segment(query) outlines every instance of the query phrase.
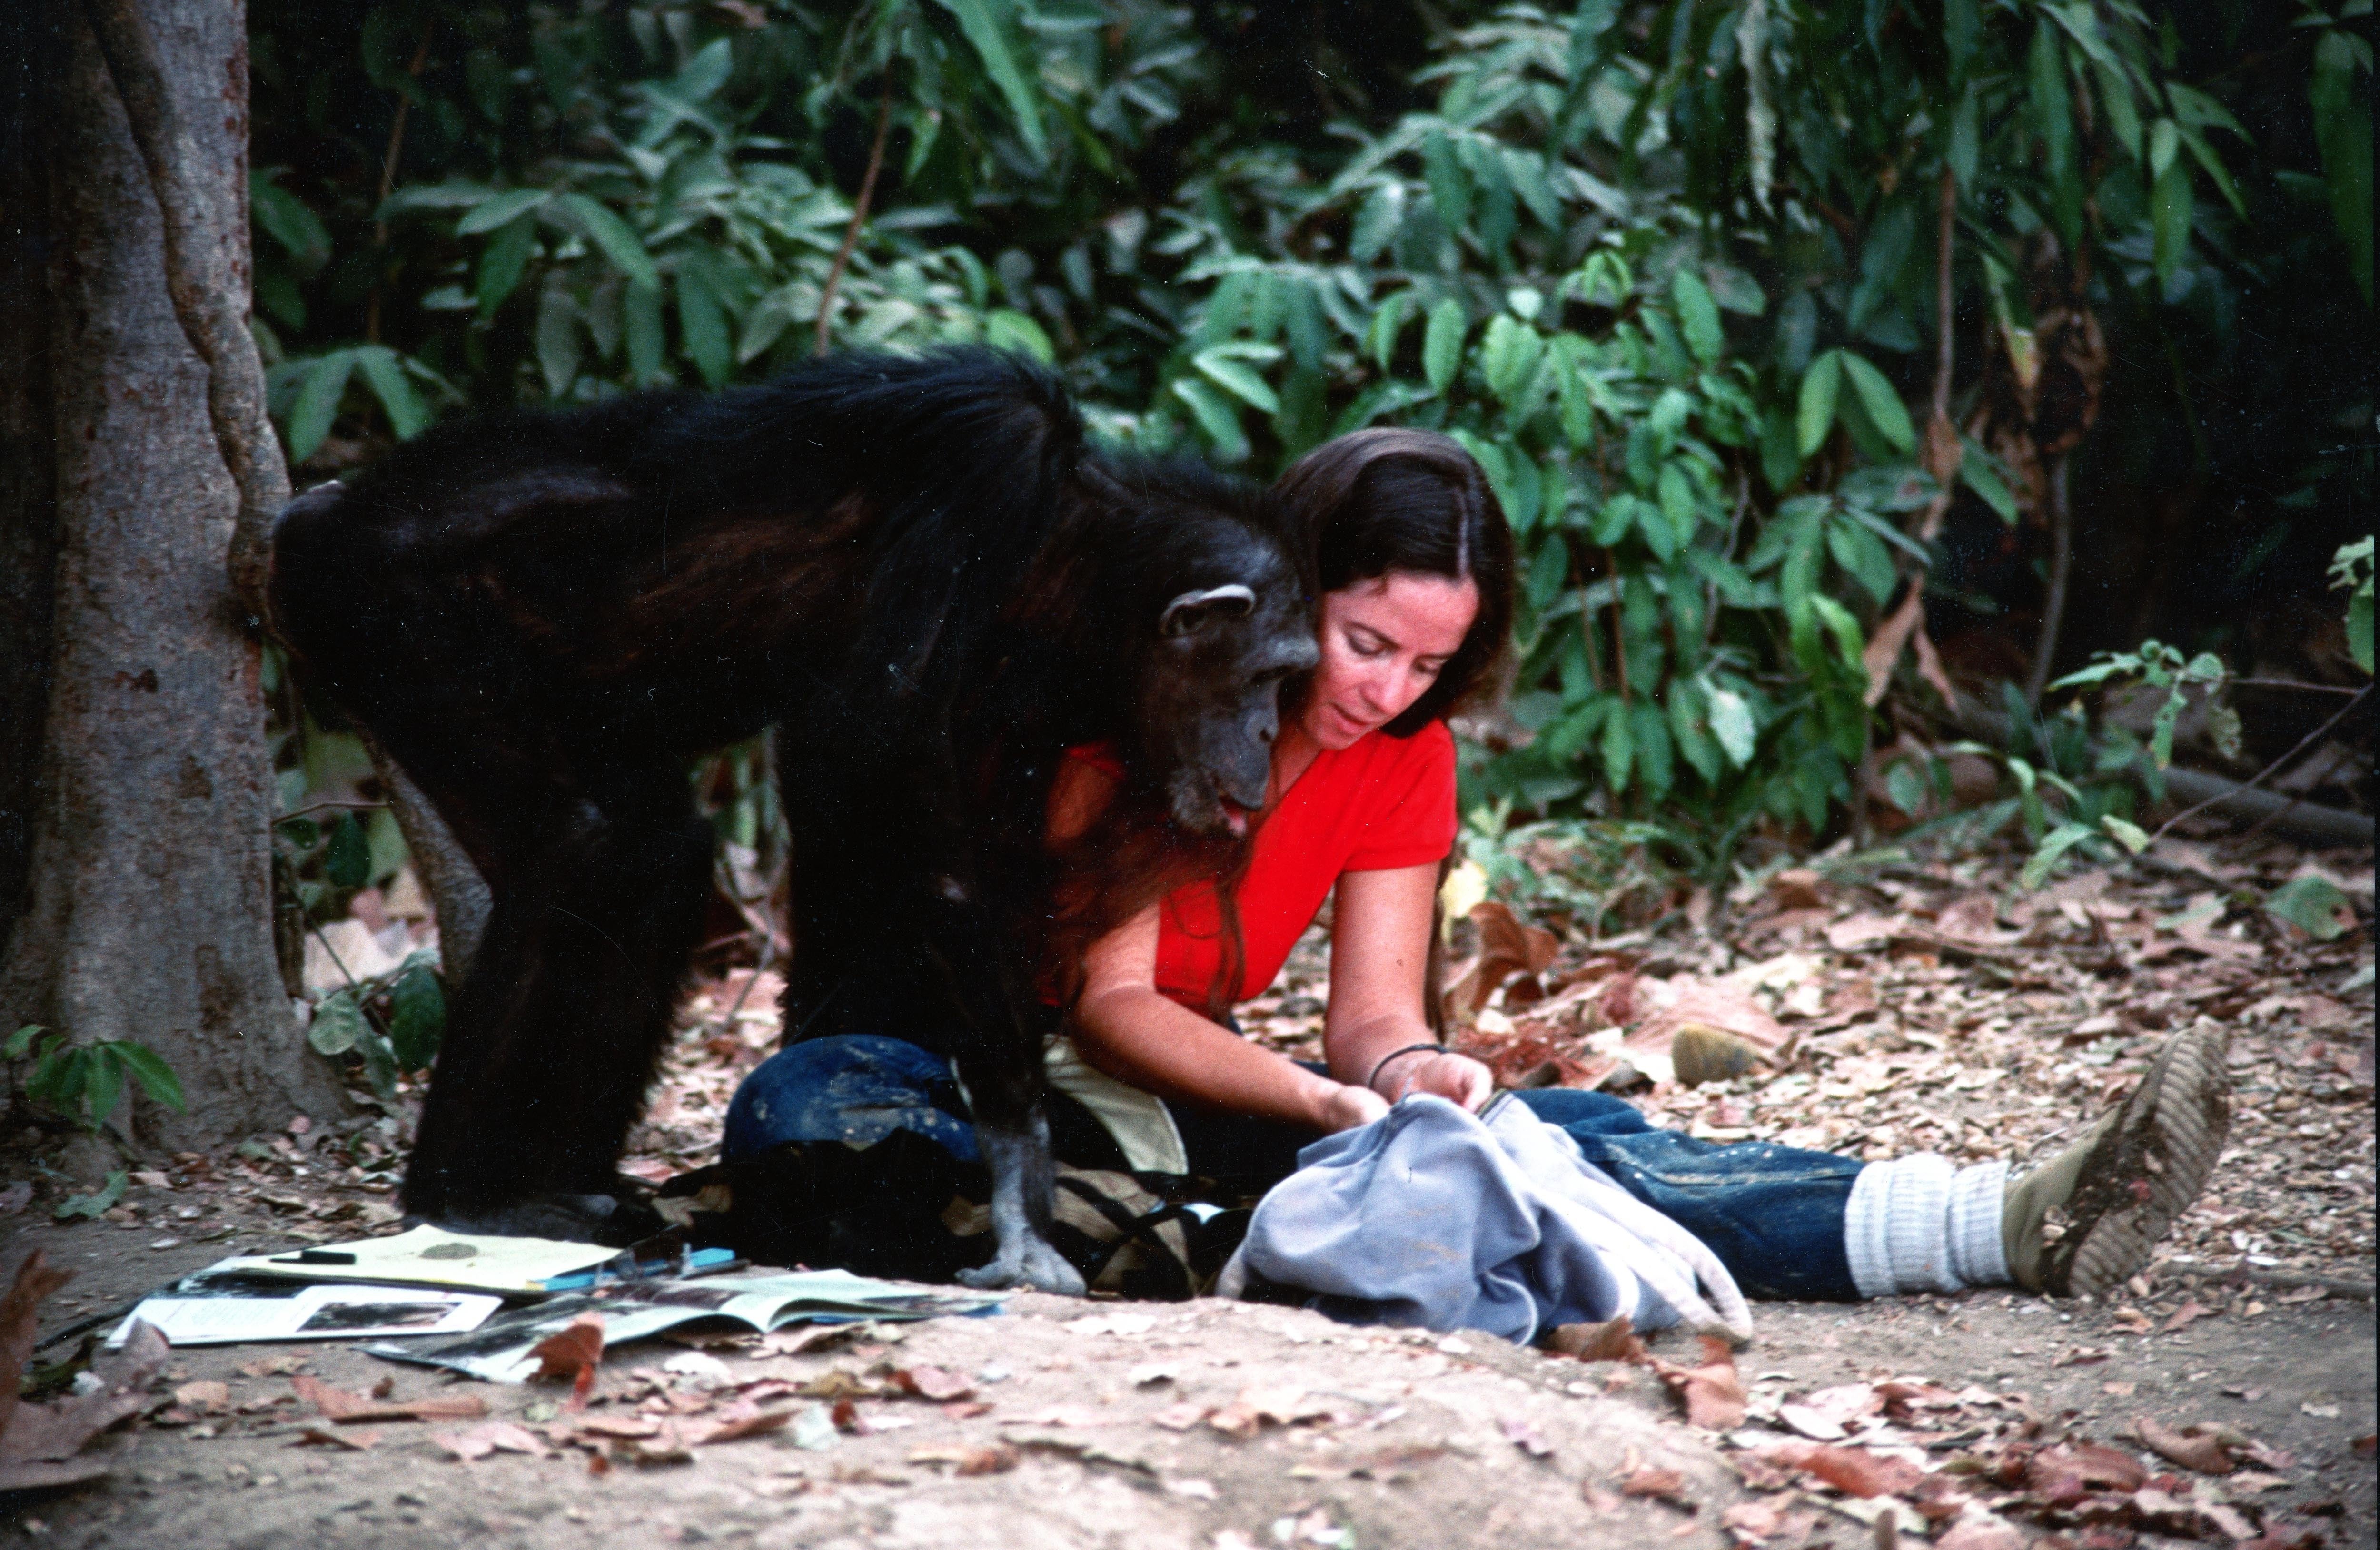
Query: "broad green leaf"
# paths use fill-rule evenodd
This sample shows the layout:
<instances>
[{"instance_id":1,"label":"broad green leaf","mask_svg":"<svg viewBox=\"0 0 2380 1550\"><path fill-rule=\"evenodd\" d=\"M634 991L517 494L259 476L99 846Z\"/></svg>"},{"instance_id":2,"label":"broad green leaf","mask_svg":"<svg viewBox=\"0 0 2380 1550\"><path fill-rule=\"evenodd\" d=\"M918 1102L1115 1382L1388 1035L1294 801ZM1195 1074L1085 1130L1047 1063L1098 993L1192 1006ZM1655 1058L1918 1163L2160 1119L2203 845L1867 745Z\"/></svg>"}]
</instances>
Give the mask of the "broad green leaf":
<instances>
[{"instance_id":1,"label":"broad green leaf","mask_svg":"<svg viewBox=\"0 0 2380 1550\"><path fill-rule=\"evenodd\" d=\"M1044 365L1054 364L1055 353L1050 341L1039 323L1026 313L1009 309L997 309L988 314L985 321L985 343L993 347L1027 355Z\"/></svg>"},{"instance_id":2,"label":"broad green leaf","mask_svg":"<svg viewBox=\"0 0 2380 1550\"><path fill-rule=\"evenodd\" d=\"M2267 912L2319 940L2333 940L2354 927L2357 919L2350 901L2336 885L2320 876L2308 875L2294 878L2270 892L2264 902Z\"/></svg>"},{"instance_id":3,"label":"broad green leaf","mask_svg":"<svg viewBox=\"0 0 2380 1550\"><path fill-rule=\"evenodd\" d=\"M1434 393L1443 394L1459 369L1463 344L1468 322L1461 301L1451 297L1441 300L1430 312L1424 342L1423 360L1425 374Z\"/></svg>"},{"instance_id":4,"label":"broad green leaf","mask_svg":"<svg viewBox=\"0 0 2380 1550\"><path fill-rule=\"evenodd\" d=\"M1204 381L1186 377L1174 380L1172 391L1190 409L1214 448L1217 458L1227 463L1236 463L1248 456L1249 445L1232 407L1215 389Z\"/></svg>"},{"instance_id":5,"label":"broad green leaf","mask_svg":"<svg viewBox=\"0 0 2380 1550\"><path fill-rule=\"evenodd\" d=\"M2351 595L2346 610L2345 630L2351 657L2361 670L2369 674L2374 672L2374 597L2373 589L2368 586Z\"/></svg>"},{"instance_id":6,"label":"broad green leaf","mask_svg":"<svg viewBox=\"0 0 2380 1550\"><path fill-rule=\"evenodd\" d=\"M320 268L330 257L333 243L322 220L304 201L263 175L251 171L249 183L251 210L255 220L308 273Z\"/></svg>"},{"instance_id":7,"label":"broad green leaf","mask_svg":"<svg viewBox=\"0 0 2380 1550\"><path fill-rule=\"evenodd\" d=\"M2014 526L2022 515L2016 500L1988 457L1978 445L1969 439L1959 466L1959 478L1981 497L2006 526Z\"/></svg>"},{"instance_id":8,"label":"broad green leaf","mask_svg":"<svg viewBox=\"0 0 2380 1550\"><path fill-rule=\"evenodd\" d=\"M1925 783L1906 759L1892 765L1886 774L1886 790L1888 797L1901 813L1912 817L1918 817L1928 798Z\"/></svg>"},{"instance_id":9,"label":"broad green leaf","mask_svg":"<svg viewBox=\"0 0 2380 1550\"><path fill-rule=\"evenodd\" d=\"M2151 196L2153 239L2153 265L2160 286L2169 286L2189 251L2193 211L2193 189L2187 164L2176 157L2154 182Z\"/></svg>"},{"instance_id":10,"label":"broad green leaf","mask_svg":"<svg viewBox=\"0 0 2380 1550\"><path fill-rule=\"evenodd\" d=\"M1916 438L1910 417L1897 392L1878 369L1853 351L1844 350L1837 352L1871 424L1898 450L1906 454L1914 448Z\"/></svg>"},{"instance_id":11,"label":"broad green leaf","mask_svg":"<svg viewBox=\"0 0 2380 1550\"><path fill-rule=\"evenodd\" d=\"M627 287L622 298L625 340L631 382L638 387L651 385L662 377L666 348L661 294L658 288L634 285Z\"/></svg>"},{"instance_id":12,"label":"broad green leaf","mask_svg":"<svg viewBox=\"0 0 2380 1550\"><path fill-rule=\"evenodd\" d=\"M577 376L582 357L579 317L576 302L561 285L549 283L542 292L535 333L535 347L548 396L558 398L565 394Z\"/></svg>"},{"instance_id":13,"label":"broad green leaf","mask_svg":"<svg viewBox=\"0 0 2380 1550\"><path fill-rule=\"evenodd\" d=\"M1821 446L1833 421L1841 376L1841 351L1830 350L1814 359L1803 377L1799 394L1798 424L1799 449L1802 456L1808 457Z\"/></svg>"},{"instance_id":14,"label":"broad green leaf","mask_svg":"<svg viewBox=\"0 0 2380 1550\"><path fill-rule=\"evenodd\" d=\"M1615 795L1625 791L1634 756L1634 738L1630 718L1616 702L1604 721L1600 749L1607 786Z\"/></svg>"},{"instance_id":15,"label":"broad green leaf","mask_svg":"<svg viewBox=\"0 0 2380 1550\"><path fill-rule=\"evenodd\" d=\"M2097 831L2090 826L2070 822L2061 825L2044 838L2034 854L2028 860L2020 876L2020 886L2028 890L2037 889L2045 883L2059 858L2077 845L2097 837Z\"/></svg>"},{"instance_id":16,"label":"broad green leaf","mask_svg":"<svg viewBox=\"0 0 2380 1550\"><path fill-rule=\"evenodd\" d=\"M1387 371L1413 301L1409 292L1400 292L1384 302L1373 318L1366 335L1366 353L1383 372Z\"/></svg>"},{"instance_id":17,"label":"broad green leaf","mask_svg":"<svg viewBox=\"0 0 2380 1550\"><path fill-rule=\"evenodd\" d=\"M8 1036L4 1047L0 1047L0 1053L12 1060L24 1058L30 1051L34 1041L44 1030L42 1025L28 1023L19 1027Z\"/></svg>"},{"instance_id":18,"label":"broad green leaf","mask_svg":"<svg viewBox=\"0 0 2380 1550\"><path fill-rule=\"evenodd\" d=\"M1640 699L1631 709L1635 770L1648 796L1657 802L1668 793L1674 781L1673 749L1668 722L1661 707Z\"/></svg>"},{"instance_id":19,"label":"broad green leaf","mask_svg":"<svg viewBox=\"0 0 2380 1550\"><path fill-rule=\"evenodd\" d=\"M551 189L519 188L497 194L471 209L456 224L456 235L467 236L497 230L523 214L541 207L553 196Z\"/></svg>"},{"instance_id":20,"label":"broad green leaf","mask_svg":"<svg viewBox=\"0 0 2380 1550\"><path fill-rule=\"evenodd\" d=\"M1706 285L1691 269L1682 267L1672 279L1672 297L1678 310L1681 326L1690 349L1705 365L1717 361L1724 348L1725 338L1717 307Z\"/></svg>"},{"instance_id":21,"label":"broad green leaf","mask_svg":"<svg viewBox=\"0 0 2380 1550\"><path fill-rule=\"evenodd\" d=\"M1730 761L1739 768L1748 766L1757 747L1757 727L1747 700L1732 691L1714 684L1705 684L1705 693L1708 702L1711 732Z\"/></svg>"},{"instance_id":22,"label":"broad green leaf","mask_svg":"<svg viewBox=\"0 0 2380 1550\"><path fill-rule=\"evenodd\" d=\"M1403 186L1391 180L1374 188L1359 210L1350 239L1350 254L1356 261L1368 264L1374 260L1395 235L1404 217Z\"/></svg>"},{"instance_id":23,"label":"broad green leaf","mask_svg":"<svg viewBox=\"0 0 2380 1550\"><path fill-rule=\"evenodd\" d=\"M121 1100L125 1084L124 1069L110 1045L103 1043L91 1047L87 1052L90 1064L90 1073L83 1096L87 1111L87 1124L93 1129L104 1125Z\"/></svg>"},{"instance_id":24,"label":"broad green leaf","mask_svg":"<svg viewBox=\"0 0 2380 1550\"><path fill-rule=\"evenodd\" d=\"M1210 380L1261 412L1269 415L1280 412L1281 403L1274 388L1243 360L1232 357L1220 349L1208 349L1193 357L1194 367Z\"/></svg>"},{"instance_id":25,"label":"broad green leaf","mask_svg":"<svg viewBox=\"0 0 2380 1550\"><path fill-rule=\"evenodd\" d=\"M475 289L480 316L483 321L491 318L515 290L536 247L536 222L525 216L505 225L481 252L477 268Z\"/></svg>"},{"instance_id":26,"label":"broad green leaf","mask_svg":"<svg viewBox=\"0 0 2380 1550\"><path fill-rule=\"evenodd\" d=\"M334 423L355 363L354 352L341 349L322 357L307 373L287 420L288 459L292 464L305 461L319 448Z\"/></svg>"},{"instance_id":27,"label":"broad green leaf","mask_svg":"<svg viewBox=\"0 0 2380 1550\"><path fill-rule=\"evenodd\" d=\"M352 991L342 990L327 998L317 1006L308 1027L308 1042L319 1053L328 1057L344 1055L353 1048L365 1031L362 1016Z\"/></svg>"},{"instance_id":28,"label":"broad green leaf","mask_svg":"<svg viewBox=\"0 0 2380 1550\"><path fill-rule=\"evenodd\" d=\"M334 886L344 889L361 889L370 878L370 860L369 843L363 825L353 812L342 814L332 829L323 874Z\"/></svg>"},{"instance_id":29,"label":"broad green leaf","mask_svg":"<svg viewBox=\"0 0 2380 1550\"><path fill-rule=\"evenodd\" d=\"M442 1040L446 1013L444 992L436 974L426 968L418 968L400 976L392 987L389 1035L392 1052L397 1063L406 1070L421 1070L430 1067Z\"/></svg>"},{"instance_id":30,"label":"broad green leaf","mask_svg":"<svg viewBox=\"0 0 2380 1550\"><path fill-rule=\"evenodd\" d=\"M1433 131L1422 144L1426 177L1437 215L1449 233L1461 236L1469 227L1473 192L1471 181L1446 134Z\"/></svg>"},{"instance_id":31,"label":"broad green leaf","mask_svg":"<svg viewBox=\"0 0 2380 1550\"><path fill-rule=\"evenodd\" d=\"M2108 814L2100 818L2101 827L2117 839L2132 854L2139 854L2149 846L2151 836L2138 826L2116 815Z\"/></svg>"},{"instance_id":32,"label":"broad green leaf","mask_svg":"<svg viewBox=\"0 0 2380 1550\"><path fill-rule=\"evenodd\" d=\"M1694 680L1673 677L1666 686L1667 701L1666 707L1670 731L1680 753L1706 782L1716 782L1721 771L1720 751L1702 724L1700 693Z\"/></svg>"},{"instance_id":33,"label":"broad green leaf","mask_svg":"<svg viewBox=\"0 0 2380 1550\"><path fill-rule=\"evenodd\" d=\"M938 0L960 22L961 28L1007 103L1036 161L1047 162L1049 151L1038 102L1009 47L990 0Z\"/></svg>"},{"instance_id":34,"label":"broad green leaf","mask_svg":"<svg viewBox=\"0 0 2380 1550\"><path fill-rule=\"evenodd\" d=\"M2180 147L2179 127L2170 119L2160 117L2152 125L2149 139L2149 162L2151 177L2161 177L2172 166Z\"/></svg>"},{"instance_id":35,"label":"broad green leaf","mask_svg":"<svg viewBox=\"0 0 2380 1550\"><path fill-rule=\"evenodd\" d=\"M2374 302L2373 127L2368 90L2357 91L2359 39L2341 29L2327 29L2316 47L2309 94L2324 178L2336 226L2349 251L2350 267L2367 309ZM2368 51L2360 62L2362 74L2371 71Z\"/></svg>"},{"instance_id":36,"label":"broad green leaf","mask_svg":"<svg viewBox=\"0 0 2380 1550\"><path fill-rule=\"evenodd\" d=\"M356 348L356 364L390 421L398 441L409 440L426 427L430 419L429 412L409 381L401 359L394 351L382 345L366 345Z\"/></svg>"},{"instance_id":37,"label":"broad green leaf","mask_svg":"<svg viewBox=\"0 0 2380 1550\"><path fill-rule=\"evenodd\" d=\"M1864 671L1863 654L1865 643L1856 618L1836 599L1822 594L1814 594L1808 601L1833 636L1839 652L1846 667L1855 672Z\"/></svg>"},{"instance_id":38,"label":"broad green leaf","mask_svg":"<svg viewBox=\"0 0 2380 1550\"><path fill-rule=\"evenodd\" d=\"M557 197L559 205L568 212L577 224L605 256L614 269L632 284L657 286L661 282L640 238L617 213L587 194L568 191Z\"/></svg>"},{"instance_id":39,"label":"broad green leaf","mask_svg":"<svg viewBox=\"0 0 2380 1550\"><path fill-rule=\"evenodd\" d=\"M1692 479L1682 464L1673 460L1662 466L1658 484L1659 504L1680 547L1693 541L1698 526L1696 499Z\"/></svg>"},{"instance_id":40,"label":"broad green leaf","mask_svg":"<svg viewBox=\"0 0 2380 1550\"><path fill-rule=\"evenodd\" d=\"M708 264L692 261L680 262L674 275L679 326L686 349L707 383L714 388L724 384L733 370L734 356L725 308L711 285Z\"/></svg>"},{"instance_id":41,"label":"broad green leaf","mask_svg":"<svg viewBox=\"0 0 2380 1550\"><path fill-rule=\"evenodd\" d=\"M180 1112L186 1111L187 1106L183 1086L177 1075L164 1060L146 1047L129 1040L114 1044L114 1050L129 1074L150 1099Z\"/></svg>"}]
</instances>

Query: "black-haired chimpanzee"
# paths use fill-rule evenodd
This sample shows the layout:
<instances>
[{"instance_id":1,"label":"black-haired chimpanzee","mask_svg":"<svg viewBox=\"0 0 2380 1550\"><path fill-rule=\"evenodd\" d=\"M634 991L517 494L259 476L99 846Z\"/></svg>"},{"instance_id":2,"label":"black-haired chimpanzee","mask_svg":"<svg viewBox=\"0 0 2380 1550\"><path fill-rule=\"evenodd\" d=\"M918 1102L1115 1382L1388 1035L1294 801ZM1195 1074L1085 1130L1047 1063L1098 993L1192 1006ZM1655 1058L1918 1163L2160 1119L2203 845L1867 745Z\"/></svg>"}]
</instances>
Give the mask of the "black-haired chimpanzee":
<instances>
[{"instance_id":1,"label":"black-haired chimpanzee","mask_svg":"<svg viewBox=\"0 0 2380 1550\"><path fill-rule=\"evenodd\" d=\"M1064 996L1080 947L1182 880L1227 867L1267 784L1279 683L1315 659L1303 585L1262 493L1196 466L1094 451L1053 374L987 350L832 357L748 389L629 395L567 411L504 413L440 428L399 448L348 488L327 486L293 502L274 534L274 622L303 666L430 795L492 892L484 938L454 1001L401 1197L410 1214L459 1229L625 1241L652 1223L614 1172L667 1036L711 875L711 836L692 807L687 758L774 723L795 882L786 1037L856 1031L854 1019L897 1015L904 1037L939 1040L968 1089L991 1179L997 1255L972 1281L1082 1290L1044 1238L1050 1169L1042 1112L1041 1002ZM1122 796L1085 839L1055 853L1044 838L1047 794L1064 748L1110 742L1129 770Z\"/></svg>"}]
</instances>

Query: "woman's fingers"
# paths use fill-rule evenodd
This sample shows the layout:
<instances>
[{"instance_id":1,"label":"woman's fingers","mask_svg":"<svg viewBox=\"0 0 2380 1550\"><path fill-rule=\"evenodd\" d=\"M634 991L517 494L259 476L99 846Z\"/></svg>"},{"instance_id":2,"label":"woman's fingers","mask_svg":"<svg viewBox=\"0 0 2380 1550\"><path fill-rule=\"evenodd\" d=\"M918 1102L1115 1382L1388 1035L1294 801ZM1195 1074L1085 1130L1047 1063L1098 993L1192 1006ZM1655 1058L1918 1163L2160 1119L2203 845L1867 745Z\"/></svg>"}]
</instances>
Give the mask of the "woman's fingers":
<instances>
[{"instance_id":1,"label":"woman's fingers","mask_svg":"<svg viewBox=\"0 0 2380 1550\"><path fill-rule=\"evenodd\" d=\"M1475 1112L1494 1095L1493 1075L1483 1063L1465 1056L1447 1052L1415 1060L1403 1084L1396 1090L1399 1097L1416 1092L1435 1095Z\"/></svg>"}]
</instances>

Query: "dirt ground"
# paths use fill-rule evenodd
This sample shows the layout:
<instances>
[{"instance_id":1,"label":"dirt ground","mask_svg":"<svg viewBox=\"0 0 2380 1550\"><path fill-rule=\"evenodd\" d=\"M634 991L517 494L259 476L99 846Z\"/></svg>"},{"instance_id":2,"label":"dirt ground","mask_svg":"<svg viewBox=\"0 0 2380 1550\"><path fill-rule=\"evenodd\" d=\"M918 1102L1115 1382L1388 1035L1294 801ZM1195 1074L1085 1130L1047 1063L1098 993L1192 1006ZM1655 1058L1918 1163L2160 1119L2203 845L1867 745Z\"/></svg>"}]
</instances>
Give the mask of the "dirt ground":
<instances>
[{"instance_id":1,"label":"dirt ground","mask_svg":"<svg viewBox=\"0 0 2380 1550\"><path fill-rule=\"evenodd\" d=\"M2039 1156L2123 1088L2164 1033L2206 1016L2231 1029L2239 1117L2221 1174L2147 1274L2106 1301L2055 1302L1998 1290L1855 1305L1759 1304L1755 1340L1733 1356L1745 1414L1718 1428L1690 1426L1658 1369L1520 1350L1486 1336L1353 1329L1288 1308L1015 1298L1001 1315L862 1330L846 1341L790 1353L764 1339L609 1351L590 1406L569 1411L566 1388L451 1382L334 1345L175 1350L144 1414L103 1440L112 1477L68 1492L0 1498L0 1531L69 1545L577 1544L589 1535L802 1546L1281 1546L1860 1545L1927 1540L1946 1550L2118 1550L2129 1544L2371 1545L2380 1534L2374 1499L2371 858L2205 850L2167 869L2087 874L2046 895L2016 895L1990 866L1809 869L1774 879L1716 943L1682 921L1561 952L1488 999L1469 1038L1513 1080L1608 1080L1620 1036L1684 981L1732 989L1793 1040L1776 1065L1692 1091L1664 1081L1627 1094L1664 1122L1725 1140L1752 1135L1877 1156L1926 1147L1959 1156ZM157 1159L103 1219L52 1221L78 1159L41 1135L9 1143L3 1269L37 1246L78 1278L42 1307L47 1335L229 1254L388 1231L406 1114L307 1117L217 1156ZM727 983L698 997L638 1147L638 1170L656 1178L707 1159L727 1093L776 1035L767 996ZM291 1382L304 1375L360 1394L386 1377L396 1399L477 1395L485 1417L330 1425ZM2276 923L2253 901L2311 865L2347 886L2356 925L2329 943ZM1311 1038L1324 964L1306 951L1250 1020L1252 1035L1289 1049ZM719 1415L761 1411L785 1424L735 1440L698 1441ZM1837 1488L1895 1463L1913 1467L1871 1500ZM1706 1359L1675 1336L1651 1349L1673 1374ZM929 1368L940 1400L900 1395L896 1374ZM591 1448L589 1417L618 1435Z\"/></svg>"}]
</instances>

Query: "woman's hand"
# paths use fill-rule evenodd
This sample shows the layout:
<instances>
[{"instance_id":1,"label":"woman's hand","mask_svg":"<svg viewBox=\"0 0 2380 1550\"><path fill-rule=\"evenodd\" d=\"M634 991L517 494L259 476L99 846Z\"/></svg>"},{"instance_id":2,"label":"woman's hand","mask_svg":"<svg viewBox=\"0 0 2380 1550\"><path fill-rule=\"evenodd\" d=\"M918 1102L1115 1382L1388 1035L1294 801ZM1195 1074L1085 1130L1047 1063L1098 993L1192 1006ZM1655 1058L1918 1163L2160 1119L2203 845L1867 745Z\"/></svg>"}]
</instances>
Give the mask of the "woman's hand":
<instances>
[{"instance_id":1,"label":"woman's hand","mask_svg":"<svg viewBox=\"0 0 2380 1550\"><path fill-rule=\"evenodd\" d=\"M1338 1084L1334 1091L1324 1096L1317 1117L1318 1127L1328 1132L1335 1132L1369 1123L1385 1116L1390 1108L1388 1101L1376 1093L1356 1085Z\"/></svg>"},{"instance_id":2,"label":"woman's hand","mask_svg":"<svg viewBox=\"0 0 2380 1550\"><path fill-rule=\"evenodd\" d=\"M1374 1092L1389 1103L1413 1093L1432 1094L1476 1112L1494 1094L1494 1080L1489 1069L1477 1060L1450 1052L1417 1052L1390 1060L1376 1073Z\"/></svg>"}]
</instances>

